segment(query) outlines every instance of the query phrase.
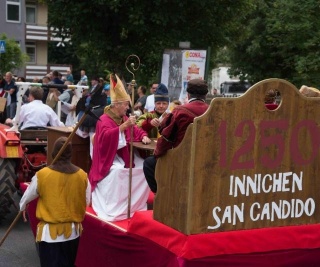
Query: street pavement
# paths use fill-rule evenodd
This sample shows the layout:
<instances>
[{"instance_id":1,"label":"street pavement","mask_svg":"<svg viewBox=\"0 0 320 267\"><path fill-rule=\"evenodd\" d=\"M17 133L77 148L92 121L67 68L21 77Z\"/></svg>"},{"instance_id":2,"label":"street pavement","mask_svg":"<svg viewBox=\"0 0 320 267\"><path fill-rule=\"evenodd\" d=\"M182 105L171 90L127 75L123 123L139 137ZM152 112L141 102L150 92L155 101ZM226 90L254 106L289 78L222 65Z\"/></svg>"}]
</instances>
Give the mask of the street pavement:
<instances>
[{"instance_id":1,"label":"street pavement","mask_svg":"<svg viewBox=\"0 0 320 267\"><path fill-rule=\"evenodd\" d=\"M28 222L27 223L23 222L22 216L13 228L4 242L0 248L0 267L15 267L19 266L30 267L40 267L40 263L36 248L35 241L32 231ZM12 212L0 223L0 240L2 239L6 232L18 213L17 209L13 207L11 208ZM21 197L15 193L15 199L18 207L18 205Z\"/></svg>"}]
</instances>

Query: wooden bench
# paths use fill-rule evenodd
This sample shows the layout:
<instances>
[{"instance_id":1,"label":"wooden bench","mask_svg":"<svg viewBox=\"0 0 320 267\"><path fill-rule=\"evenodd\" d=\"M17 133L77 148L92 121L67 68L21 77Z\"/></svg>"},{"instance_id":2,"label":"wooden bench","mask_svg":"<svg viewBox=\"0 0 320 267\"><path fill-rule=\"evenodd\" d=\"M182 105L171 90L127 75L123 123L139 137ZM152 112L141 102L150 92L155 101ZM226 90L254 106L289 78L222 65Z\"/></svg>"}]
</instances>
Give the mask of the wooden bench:
<instances>
[{"instance_id":1,"label":"wooden bench","mask_svg":"<svg viewBox=\"0 0 320 267\"><path fill-rule=\"evenodd\" d=\"M40 145L42 146L47 145L48 134L48 130L47 129L31 130L27 129L29 130L20 130L20 141L22 145L29 145L36 146Z\"/></svg>"}]
</instances>

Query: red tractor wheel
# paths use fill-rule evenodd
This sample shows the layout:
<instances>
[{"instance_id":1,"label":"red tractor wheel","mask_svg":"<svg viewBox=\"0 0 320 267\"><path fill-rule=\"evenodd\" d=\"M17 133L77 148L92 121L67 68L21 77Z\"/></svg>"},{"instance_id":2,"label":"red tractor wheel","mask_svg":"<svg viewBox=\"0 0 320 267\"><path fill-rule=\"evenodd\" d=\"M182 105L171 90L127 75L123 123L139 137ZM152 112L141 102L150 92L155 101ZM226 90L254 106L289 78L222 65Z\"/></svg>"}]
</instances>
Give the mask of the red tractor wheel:
<instances>
[{"instance_id":1,"label":"red tractor wheel","mask_svg":"<svg viewBox=\"0 0 320 267\"><path fill-rule=\"evenodd\" d=\"M15 169L16 164L15 160L11 159L4 159L0 158L0 221L3 220L6 215L10 212L10 208L12 204L14 204L13 194L14 194L16 190L15 183L16 178Z\"/></svg>"}]
</instances>

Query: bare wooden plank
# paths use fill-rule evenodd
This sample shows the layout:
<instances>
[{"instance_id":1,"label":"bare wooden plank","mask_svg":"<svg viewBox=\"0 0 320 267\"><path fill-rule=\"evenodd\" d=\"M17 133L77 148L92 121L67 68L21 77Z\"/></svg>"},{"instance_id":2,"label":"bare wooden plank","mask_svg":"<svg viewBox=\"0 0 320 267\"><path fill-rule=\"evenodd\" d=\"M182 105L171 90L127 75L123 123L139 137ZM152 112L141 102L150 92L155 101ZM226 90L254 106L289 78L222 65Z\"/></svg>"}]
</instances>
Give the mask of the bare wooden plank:
<instances>
[{"instance_id":1,"label":"bare wooden plank","mask_svg":"<svg viewBox=\"0 0 320 267\"><path fill-rule=\"evenodd\" d=\"M22 145L26 145L39 146L45 146L47 145L47 141L37 141L27 140L23 140L20 142Z\"/></svg>"},{"instance_id":2,"label":"bare wooden plank","mask_svg":"<svg viewBox=\"0 0 320 267\"><path fill-rule=\"evenodd\" d=\"M21 138L21 140L47 140L48 131L46 129L44 130L20 130Z\"/></svg>"}]
</instances>

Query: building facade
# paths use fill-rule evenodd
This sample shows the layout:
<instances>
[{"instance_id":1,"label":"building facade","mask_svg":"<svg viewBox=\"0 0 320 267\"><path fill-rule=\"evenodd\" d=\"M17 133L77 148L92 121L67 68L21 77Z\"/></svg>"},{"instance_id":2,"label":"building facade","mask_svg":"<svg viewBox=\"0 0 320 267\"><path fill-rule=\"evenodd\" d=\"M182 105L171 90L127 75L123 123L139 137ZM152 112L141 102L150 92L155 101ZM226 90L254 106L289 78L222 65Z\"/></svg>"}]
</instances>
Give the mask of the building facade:
<instances>
[{"instance_id":1,"label":"building facade","mask_svg":"<svg viewBox=\"0 0 320 267\"><path fill-rule=\"evenodd\" d=\"M26 53L29 57L29 62L26 63L26 66L16 71L14 74L25 77L29 81L33 80L36 77L41 78L53 70L57 70L64 75L67 69L71 69L71 65L52 65L48 64L48 42L54 42L58 45L61 44L61 38L56 38L54 29L48 29L47 22L48 9L46 4L40 3L36 0L0 0L0 33L5 33L9 39L14 39L19 45L22 52ZM64 39L64 41L68 41L68 39Z\"/></svg>"}]
</instances>

